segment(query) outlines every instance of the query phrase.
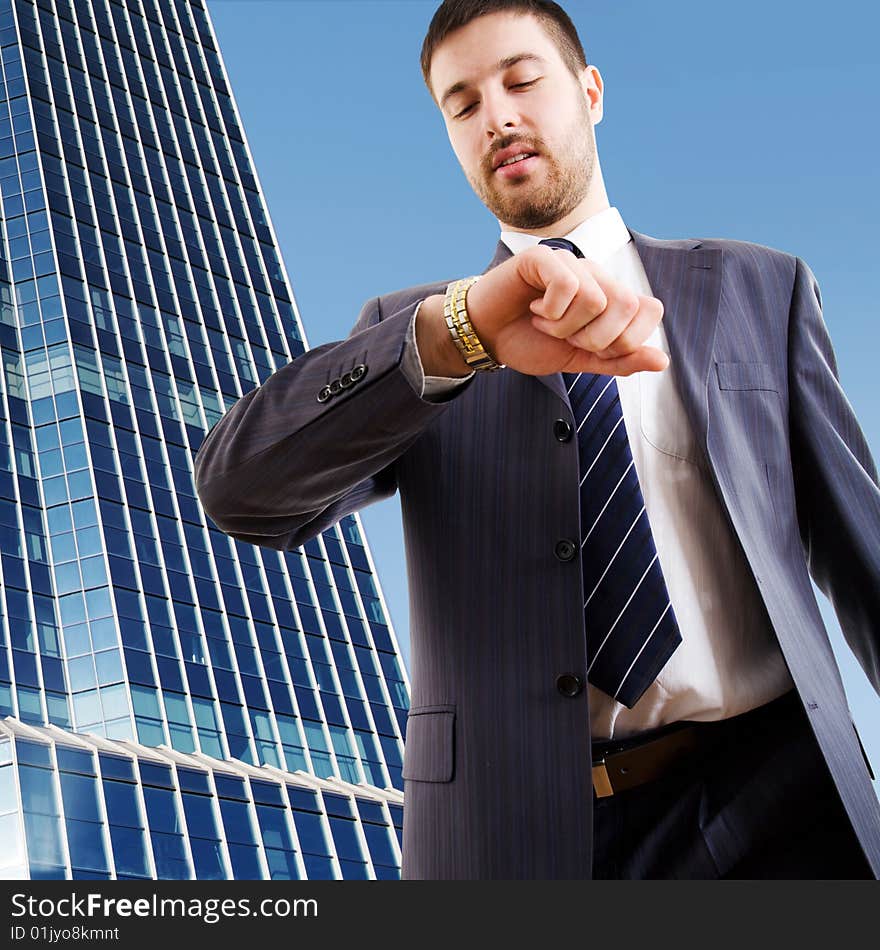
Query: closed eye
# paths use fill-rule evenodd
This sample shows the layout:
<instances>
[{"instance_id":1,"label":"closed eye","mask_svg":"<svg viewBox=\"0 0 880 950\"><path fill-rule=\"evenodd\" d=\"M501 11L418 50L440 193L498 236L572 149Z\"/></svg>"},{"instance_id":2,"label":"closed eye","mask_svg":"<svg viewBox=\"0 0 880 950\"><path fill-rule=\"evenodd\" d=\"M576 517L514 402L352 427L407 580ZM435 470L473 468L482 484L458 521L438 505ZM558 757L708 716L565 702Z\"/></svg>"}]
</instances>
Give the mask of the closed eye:
<instances>
[{"instance_id":1,"label":"closed eye","mask_svg":"<svg viewBox=\"0 0 880 950\"><path fill-rule=\"evenodd\" d=\"M474 111L478 103L474 101L454 115L455 120L465 118ZM531 80L519 83L513 84L508 88L512 89L527 89L533 86L543 78L539 76Z\"/></svg>"}]
</instances>

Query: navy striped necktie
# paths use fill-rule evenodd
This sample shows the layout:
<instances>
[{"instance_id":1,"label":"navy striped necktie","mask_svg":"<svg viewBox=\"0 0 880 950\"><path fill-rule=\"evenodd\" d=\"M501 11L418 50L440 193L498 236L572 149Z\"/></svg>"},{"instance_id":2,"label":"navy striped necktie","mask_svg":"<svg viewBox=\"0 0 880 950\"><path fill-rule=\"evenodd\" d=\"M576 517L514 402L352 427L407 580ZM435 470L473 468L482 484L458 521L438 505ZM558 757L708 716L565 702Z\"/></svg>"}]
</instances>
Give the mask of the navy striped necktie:
<instances>
[{"instance_id":1,"label":"navy striped necktie","mask_svg":"<svg viewBox=\"0 0 880 950\"><path fill-rule=\"evenodd\" d=\"M616 380L613 376L563 373L578 436L580 471L581 548L589 682L631 709L658 674L682 640L661 569L624 422ZM572 242L562 239L546 239L540 243L584 256Z\"/></svg>"}]
</instances>

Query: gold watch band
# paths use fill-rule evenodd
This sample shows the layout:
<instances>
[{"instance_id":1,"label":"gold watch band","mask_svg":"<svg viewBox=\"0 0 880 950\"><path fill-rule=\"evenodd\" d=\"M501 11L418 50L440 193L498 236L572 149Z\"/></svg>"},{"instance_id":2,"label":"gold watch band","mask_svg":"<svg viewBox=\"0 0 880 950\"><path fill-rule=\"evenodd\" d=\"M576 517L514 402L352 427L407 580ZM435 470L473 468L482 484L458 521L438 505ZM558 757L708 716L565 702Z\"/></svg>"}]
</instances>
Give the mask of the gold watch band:
<instances>
[{"instance_id":1,"label":"gold watch band","mask_svg":"<svg viewBox=\"0 0 880 950\"><path fill-rule=\"evenodd\" d=\"M444 300L444 315L447 326L458 349L464 359L471 368L478 371L493 371L504 368L504 364L498 363L485 348L476 333L470 321L467 310L466 299L468 290L481 278L477 275L450 283L447 288Z\"/></svg>"}]
</instances>

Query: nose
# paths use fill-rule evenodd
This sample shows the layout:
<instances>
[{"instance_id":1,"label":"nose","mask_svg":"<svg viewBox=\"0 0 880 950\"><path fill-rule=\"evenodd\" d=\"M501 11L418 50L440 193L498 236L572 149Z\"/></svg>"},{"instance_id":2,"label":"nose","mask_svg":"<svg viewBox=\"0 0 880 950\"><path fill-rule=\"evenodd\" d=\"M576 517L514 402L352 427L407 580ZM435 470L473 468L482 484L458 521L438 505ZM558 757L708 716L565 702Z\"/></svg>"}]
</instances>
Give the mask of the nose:
<instances>
[{"instance_id":1,"label":"nose","mask_svg":"<svg viewBox=\"0 0 880 950\"><path fill-rule=\"evenodd\" d=\"M493 96L486 96L483 111L484 126L487 137L491 142L496 136L504 136L517 128L520 123L520 117L511 98L502 92Z\"/></svg>"}]
</instances>

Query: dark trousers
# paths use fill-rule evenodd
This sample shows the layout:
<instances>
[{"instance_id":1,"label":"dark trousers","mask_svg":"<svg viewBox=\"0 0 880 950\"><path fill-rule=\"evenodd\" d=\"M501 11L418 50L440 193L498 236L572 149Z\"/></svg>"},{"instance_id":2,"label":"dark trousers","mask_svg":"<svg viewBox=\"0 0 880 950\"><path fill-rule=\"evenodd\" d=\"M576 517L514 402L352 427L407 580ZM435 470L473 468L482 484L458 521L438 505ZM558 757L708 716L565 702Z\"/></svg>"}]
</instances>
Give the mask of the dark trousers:
<instances>
[{"instance_id":1,"label":"dark trousers","mask_svg":"<svg viewBox=\"0 0 880 950\"><path fill-rule=\"evenodd\" d=\"M662 777L604 799L594 799L594 879L874 879L837 793L795 690L743 715L703 726L709 741Z\"/></svg>"}]
</instances>

